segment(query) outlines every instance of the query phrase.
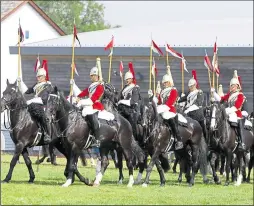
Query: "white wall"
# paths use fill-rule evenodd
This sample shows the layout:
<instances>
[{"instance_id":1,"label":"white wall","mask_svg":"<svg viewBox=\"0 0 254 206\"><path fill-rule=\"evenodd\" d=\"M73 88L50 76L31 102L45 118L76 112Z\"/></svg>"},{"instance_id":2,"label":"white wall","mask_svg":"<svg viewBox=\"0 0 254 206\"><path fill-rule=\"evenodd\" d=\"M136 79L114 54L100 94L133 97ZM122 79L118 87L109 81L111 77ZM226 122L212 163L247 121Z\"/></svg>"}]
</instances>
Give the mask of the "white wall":
<instances>
[{"instance_id":1,"label":"white wall","mask_svg":"<svg viewBox=\"0 0 254 206\"><path fill-rule=\"evenodd\" d=\"M28 3L22 6L7 18L1 22L1 96L6 87L6 79L8 78L10 82L15 82L18 75L18 55L13 55L9 54L9 46L15 46L18 42L18 33L19 17L24 36L26 30L29 30L29 39L25 39L23 43L33 42L55 38L60 36L56 30L42 17ZM1 123L3 120L3 115L1 115Z\"/></svg>"},{"instance_id":2,"label":"white wall","mask_svg":"<svg viewBox=\"0 0 254 206\"><path fill-rule=\"evenodd\" d=\"M19 17L20 19L21 25L24 35L26 30L29 30L29 39L25 39L23 43L33 42L55 38L60 36L54 28L42 17L27 3L22 6L12 14L6 19L1 22L1 97L6 85L6 79L9 78L13 83L17 77L18 73L18 55L9 55L9 46L13 46L17 44L18 40L18 31Z\"/></svg>"}]
</instances>

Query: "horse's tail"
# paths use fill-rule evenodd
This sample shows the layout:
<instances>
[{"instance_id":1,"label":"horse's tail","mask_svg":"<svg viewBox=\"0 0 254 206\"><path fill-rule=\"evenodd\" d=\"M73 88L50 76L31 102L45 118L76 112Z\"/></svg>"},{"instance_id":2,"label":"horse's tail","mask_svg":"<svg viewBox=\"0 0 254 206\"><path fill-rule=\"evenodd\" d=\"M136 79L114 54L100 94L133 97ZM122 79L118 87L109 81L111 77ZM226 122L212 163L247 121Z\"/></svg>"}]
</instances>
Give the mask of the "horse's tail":
<instances>
[{"instance_id":1,"label":"horse's tail","mask_svg":"<svg viewBox=\"0 0 254 206\"><path fill-rule=\"evenodd\" d=\"M140 147L137 142L137 140L136 142L133 138L131 145L132 149L132 153L133 152L135 156L138 160L139 163L144 163L145 158L145 154L144 152Z\"/></svg>"},{"instance_id":2,"label":"horse's tail","mask_svg":"<svg viewBox=\"0 0 254 206\"><path fill-rule=\"evenodd\" d=\"M208 148L203 135L202 135L200 143L199 152L199 157L200 171L202 175L207 175L207 165L208 167L207 156Z\"/></svg>"},{"instance_id":3,"label":"horse's tail","mask_svg":"<svg viewBox=\"0 0 254 206\"><path fill-rule=\"evenodd\" d=\"M165 157L161 154L160 156L159 154L159 159L161 163L162 169L163 167L164 172L166 172L170 170L170 165L167 157Z\"/></svg>"}]
</instances>

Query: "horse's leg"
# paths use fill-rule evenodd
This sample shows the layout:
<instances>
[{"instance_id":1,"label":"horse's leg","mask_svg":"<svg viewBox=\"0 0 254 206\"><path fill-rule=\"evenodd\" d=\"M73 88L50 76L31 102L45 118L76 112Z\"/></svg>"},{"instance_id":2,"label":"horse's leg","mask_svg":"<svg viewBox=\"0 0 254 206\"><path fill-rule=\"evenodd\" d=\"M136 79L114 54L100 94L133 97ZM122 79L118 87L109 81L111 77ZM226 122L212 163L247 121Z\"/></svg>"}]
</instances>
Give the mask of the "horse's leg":
<instances>
[{"instance_id":1,"label":"horse's leg","mask_svg":"<svg viewBox=\"0 0 254 206\"><path fill-rule=\"evenodd\" d=\"M198 146L196 145L191 144L193 145L191 145L192 151L192 172L191 179L189 185L190 187L194 185L195 175L197 170L198 164L197 159L198 161Z\"/></svg>"},{"instance_id":2,"label":"horse's leg","mask_svg":"<svg viewBox=\"0 0 254 206\"><path fill-rule=\"evenodd\" d=\"M35 179L35 175L33 170L32 167L32 163L29 157L29 155L27 149L28 148L24 148L22 152L23 157L29 172L29 179L28 183L33 183L34 179Z\"/></svg>"},{"instance_id":3,"label":"horse's leg","mask_svg":"<svg viewBox=\"0 0 254 206\"><path fill-rule=\"evenodd\" d=\"M67 175L67 179L65 183L61 186L63 187L67 187L72 184L74 175L74 170L75 170L74 166L76 154L72 151L73 150L69 148L70 151L68 153L68 157L65 172L65 174L68 173Z\"/></svg>"},{"instance_id":4,"label":"horse's leg","mask_svg":"<svg viewBox=\"0 0 254 206\"><path fill-rule=\"evenodd\" d=\"M217 153L211 151L211 152L210 156L211 154L210 164L212 169L212 173L214 181L216 184L221 184L221 182L219 178L216 173L216 160L220 158L217 157L219 156L215 154Z\"/></svg>"},{"instance_id":5,"label":"horse's leg","mask_svg":"<svg viewBox=\"0 0 254 206\"><path fill-rule=\"evenodd\" d=\"M172 169L173 171L173 173L177 173L176 168L179 161L179 159L178 155L175 155L175 159L174 164Z\"/></svg>"},{"instance_id":6,"label":"horse's leg","mask_svg":"<svg viewBox=\"0 0 254 206\"><path fill-rule=\"evenodd\" d=\"M220 171L220 175L223 175L225 171L225 163L226 157L223 155L219 156L221 157L221 164Z\"/></svg>"},{"instance_id":7,"label":"horse's leg","mask_svg":"<svg viewBox=\"0 0 254 206\"><path fill-rule=\"evenodd\" d=\"M10 167L8 173L5 178L2 182L3 183L8 183L11 179L13 171L14 168L18 160L20 155L22 152L24 147L22 143L19 143L15 145L15 150L14 154L10 163Z\"/></svg>"},{"instance_id":8,"label":"horse's leg","mask_svg":"<svg viewBox=\"0 0 254 206\"><path fill-rule=\"evenodd\" d=\"M120 148L118 149L117 150L118 164L119 173L119 177L118 184L122 184L124 178L123 173L123 154Z\"/></svg>"},{"instance_id":9,"label":"horse's leg","mask_svg":"<svg viewBox=\"0 0 254 206\"><path fill-rule=\"evenodd\" d=\"M252 157L251 155L248 165L248 175L246 181L248 184L250 181L250 176L252 168L254 164L254 156L252 153Z\"/></svg>"},{"instance_id":10,"label":"horse's leg","mask_svg":"<svg viewBox=\"0 0 254 206\"><path fill-rule=\"evenodd\" d=\"M36 164L41 164L45 159L46 158L49 156L47 155L45 153L41 159L37 159L35 163Z\"/></svg>"},{"instance_id":11,"label":"horse's leg","mask_svg":"<svg viewBox=\"0 0 254 206\"><path fill-rule=\"evenodd\" d=\"M96 176L95 180L93 184L93 186L99 186L103 176L109 164L109 161L107 155L108 157L109 150L105 148L100 148L101 164L101 168L99 172Z\"/></svg>"},{"instance_id":12,"label":"horse's leg","mask_svg":"<svg viewBox=\"0 0 254 206\"><path fill-rule=\"evenodd\" d=\"M182 181L182 175L184 170L185 164L184 166L184 161L183 160L178 158L177 161L179 162L180 172L179 170L178 182L181 183Z\"/></svg>"},{"instance_id":13,"label":"horse's leg","mask_svg":"<svg viewBox=\"0 0 254 206\"><path fill-rule=\"evenodd\" d=\"M237 180L235 184L235 186L240 186L242 182L243 176L243 171L245 167L244 161L243 158L243 152L238 152L237 157L238 155L239 169L239 174L237 178Z\"/></svg>"},{"instance_id":14,"label":"horse's leg","mask_svg":"<svg viewBox=\"0 0 254 206\"><path fill-rule=\"evenodd\" d=\"M148 151L145 151L144 166L143 167L139 167L139 172L135 181L135 184L140 184L142 179L142 175L145 168L146 166L147 168L147 163L148 155L149 155Z\"/></svg>"},{"instance_id":15,"label":"horse's leg","mask_svg":"<svg viewBox=\"0 0 254 206\"><path fill-rule=\"evenodd\" d=\"M53 144L49 144L49 153L51 161L51 164L56 165L57 165L56 160L56 158L54 146Z\"/></svg>"},{"instance_id":16,"label":"horse's leg","mask_svg":"<svg viewBox=\"0 0 254 206\"><path fill-rule=\"evenodd\" d=\"M142 183L142 187L147 187L149 183L149 179L154 165L155 164L157 159L158 159L159 153L158 149L152 156L146 172L146 176L143 185Z\"/></svg>"},{"instance_id":17,"label":"horse's leg","mask_svg":"<svg viewBox=\"0 0 254 206\"><path fill-rule=\"evenodd\" d=\"M158 174L159 172L160 180L160 186L163 187L164 187L166 182L164 173L163 169L161 165L161 163L158 158L155 163L157 168Z\"/></svg>"},{"instance_id":18,"label":"horse's leg","mask_svg":"<svg viewBox=\"0 0 254 206\"><path fill-rule=\"evenodd\" d=\"M115 166L115 168L118 168L118 163L116 159L116 156L114 150L110 150L110 152L109 150L110 154Z\"/></svg>"},{"instance_id":19,"label":"horse's leg","mask_svg":"<svg viewBox=\"0 0 254 206\"><path fill-rule=\"evenodd\" d=\"M132 160L133 162L133 155L131 149L132 148L126 149L124 147L124 153L126 161L126 164L129 171L129 181L127 187L132 187L134 183L133 171L134 169L133 164Z\"/></svg>"},{"instance_id":20,"label":"horse's leg","mask_svg":"<svg viewBox=\"0 0 254 206\"><path fill-rule=\"evenodd\" d=\"M228 150L226 154L226 179L225 186L228 186L229 185L229 181L230 167L232 159L232 157L233 155L231 150Z\"/></svg>"}]
</instances>

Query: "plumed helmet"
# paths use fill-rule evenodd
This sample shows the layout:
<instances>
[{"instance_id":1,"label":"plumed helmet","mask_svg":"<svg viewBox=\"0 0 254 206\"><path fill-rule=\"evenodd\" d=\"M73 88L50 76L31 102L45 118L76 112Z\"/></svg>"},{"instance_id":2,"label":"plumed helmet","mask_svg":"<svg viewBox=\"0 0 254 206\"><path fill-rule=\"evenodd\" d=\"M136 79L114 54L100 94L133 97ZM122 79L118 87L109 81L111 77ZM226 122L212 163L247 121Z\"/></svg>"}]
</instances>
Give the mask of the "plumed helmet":
<instances>
[{"instance_id":1,"label":"plumed helmet","mask_svg":"<svg viewBox=\"0 0 254 206\"><path fill-rule=\"evenodd\" d=\"M37 74L36 77L41 76L46 76L46 70L43 68L41 68L37 70Z\"/></svg>"},{"instance_id":2,"label":"plumed helmet","mask_svg":"<svg viewBox=\"0 0 254 206\"><path fill-rule=\"evenodd\" d=\"M127 72L126 73L124 79L126 80L132 78L133 78L133 74L129 71Z\"/></svg>"},{"instance_id":3,"label":"plumed helmet","mask_svg":"<svg viewBox=\"0 0 254 206\"><path fill-rule=\"evenodd\" d=\"M223 88L221 84L220 83L218 90L218 95L222 97L223 95L224 97Z\"/></svg>"},{"instance_id":4,"label":"plumed helmet","mask_svg":"<svg viewBox=\"0 0 254 206\"><path fill-rule=\"evenodd\" d=\"M197 85L197 83L195 79L193 78L191 78L188 83L188 87L195 85Z\"/></svg>"},{"instance_id":5,"label":"plumed helmet","mask_svg":"<svg viewBox=\"0 0 254 206\"><path fill-rule=\"evenodd\" d=\"M99 69L97 67L93 67L90 71L90 76L93 75L98 75L99 77Z\"/></svg>"},{"instance_id":6,"label":"plumed helmet","mask_svg":"<svg viewBox=\"0 0 254 206\"><path fill-rule=\"evenodd\" d=\"M167 74L165 74L162 79L162 83L169 82L173 83L173 81L171 75Z\"/></svg>"},{"instance_id":7,"label":"plumed helmet","mask_svg":"<svg viewBox=\"0 0 254 206\"><path fill-rule=\"evenodd\" d=\"M232 78L230 82L230 86L235 84L240 86L238 79L239 78Z\"/></svg>"}]
</instances>

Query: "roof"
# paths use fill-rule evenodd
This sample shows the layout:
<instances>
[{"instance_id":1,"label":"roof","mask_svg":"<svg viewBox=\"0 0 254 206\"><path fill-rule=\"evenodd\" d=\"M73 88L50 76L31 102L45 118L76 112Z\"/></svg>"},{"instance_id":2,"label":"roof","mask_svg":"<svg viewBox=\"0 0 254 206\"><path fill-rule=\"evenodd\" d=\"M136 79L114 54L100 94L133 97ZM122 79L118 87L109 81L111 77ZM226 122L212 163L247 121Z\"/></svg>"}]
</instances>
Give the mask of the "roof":
<instances>
[{"instance_id":1,"label":"roof","mask_svg":"<svg viewBox=\"0 0 254 206\"><path fill-rule=\"evenodd\" d=\"M41 9L40 8L37 4L32 1L1 1L1 22L3 21L16 11L19 8L27 3L36 11L50 24L61 36L66 35L66 34L51 18Z\"/></svg>"},{"instance_id":2,"label":"roof","mask_svg":"<svg viewBox=\"0 0 254 206\"><path fill-rule=\"evenodd\" d=\"M218 38L217 43L219 47L253 47L253 19L245 18L241 19L232 19L214 20L206 21L202 20L196 21L189 21L189 20L178 22L170 22L166 24L160 24L147 26L139 27L124 27L90 32L78 33L78 37L82 47L105 47L107 43L111 40L112 35L114 35L114 47L150 47L151 37L159 46L164 47L166 42L172 46L177 47L212 47L217 36ZM23 44L23 46L36 47L72 47L72 35L67 35L62 37L31 43ZM77 41L75 46L78 46Z\"/></svg>"}]
</instances>

